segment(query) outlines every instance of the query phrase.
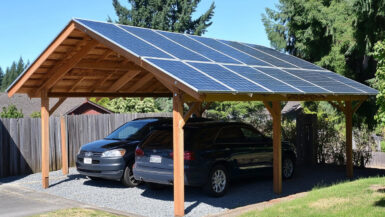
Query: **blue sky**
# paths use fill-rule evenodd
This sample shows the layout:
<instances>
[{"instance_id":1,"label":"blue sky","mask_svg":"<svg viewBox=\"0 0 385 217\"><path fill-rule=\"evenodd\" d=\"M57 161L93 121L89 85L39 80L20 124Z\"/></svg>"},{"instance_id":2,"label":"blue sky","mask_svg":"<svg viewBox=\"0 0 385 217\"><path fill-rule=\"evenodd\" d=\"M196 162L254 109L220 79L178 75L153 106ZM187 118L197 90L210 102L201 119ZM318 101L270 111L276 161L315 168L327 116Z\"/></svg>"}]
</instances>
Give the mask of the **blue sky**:
<instances>
[{"instance_id":1,"label":"blue sky","mask_svg":"<svg viewBox=\"0 0 385 217\"><path fill-rule=\"evenodd\" d=\"M21 57L26 60L34 61L35 59L57 35L73 17L104 21L109 17L115 18L115 13L112 5L111 0L63 0L59 1L43 0L35 0L31 1L19 0L3 1L0 7L1 11L0 16L0 66L3 70ZM269 46L269 42L266 35L261 19L261 15L266 7L272 8L279 0L241 0L237 1L227 0L215 0L216 7L213 22L204 36L246 42ZM208 9L213 0L202 0L197 11L197 15L202 13ZM127 0L120 0L122 4L126 4Z\"/></svg>"}]
</instances>

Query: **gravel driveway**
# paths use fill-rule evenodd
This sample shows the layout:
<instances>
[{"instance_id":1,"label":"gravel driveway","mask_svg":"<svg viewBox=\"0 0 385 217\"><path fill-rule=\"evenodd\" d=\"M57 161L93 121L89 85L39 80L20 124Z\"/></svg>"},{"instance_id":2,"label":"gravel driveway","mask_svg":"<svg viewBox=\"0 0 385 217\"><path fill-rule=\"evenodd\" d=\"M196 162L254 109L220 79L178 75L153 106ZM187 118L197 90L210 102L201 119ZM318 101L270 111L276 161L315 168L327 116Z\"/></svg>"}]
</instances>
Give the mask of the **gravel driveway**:
<instances>
[{"instance_id":1,"label":"gravel driveway","mask_svg":"<svg viewBox=\"0 0 385 217\"><path fill-rule=\"evenodd\" d=\"M135 188L125 188L119 182L111 181L92 181L77 173L75 169L71 167L69 176L63 176L61 171L50 172L50 189L41 189L41 173L20 177L11 177L0 179L0 182L7 183L18 184L31 189L48 193L69 199L80 201L87 204L119 210L139 215L160 217L165 216L173 216L173 191L171 186L161 190L154 190L148 189L145 185ZM318 166L311 168L301 168L297 170L293 178L283 182L283 194L278 196L273 193L271 177L266 177L249 180L237 181L233 183L228 193L224 197L218 198L212 198L205 195L200 188L193 188L187 187L185 191L185 202L186 216L203 216L222 212L226 210L269 200L282 196L286 196L295 193L307 191L311 189L315 186L326 185L345 180L345 169L342 167L334 167L330 166L324 167ZM385 175L385 170L371 169L355 169L355 178L371 176Z\"/></svg>"}]
</instances>

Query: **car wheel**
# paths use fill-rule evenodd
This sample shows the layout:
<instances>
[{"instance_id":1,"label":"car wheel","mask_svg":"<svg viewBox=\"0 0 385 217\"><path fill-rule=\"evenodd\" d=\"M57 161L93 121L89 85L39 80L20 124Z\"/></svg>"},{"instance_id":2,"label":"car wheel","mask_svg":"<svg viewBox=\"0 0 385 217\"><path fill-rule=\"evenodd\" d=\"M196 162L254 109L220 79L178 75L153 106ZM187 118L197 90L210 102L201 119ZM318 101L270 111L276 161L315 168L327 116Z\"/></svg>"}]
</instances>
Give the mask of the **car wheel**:
<instances>
[{"instance_id":1,"label":"car wheel","mask_svg":"<svg viewBox=\"0 0 385 217\"><path fill-rule=\"evenodd\" d=\"M88 178L94 181L99 181L104 180L102 178L90 176L87 176Z\"/></svg>"},{"instance_id":2,"label":"car wheel","mask_svg":"<svg viewBox=\"0 0 385 217\"><path fill-rule=\"evenodd\" d=\"M133 164L128 164L124 171L124 172L123 176L121 180L122 184L128 187L135 187L139 185L140 183L141 182L135 179L133 174L132 167Z\"/></svg>"},{"instance_id":3,"label":"car wheel","mask_svg":"<svg viewBox=\"0 0 385 217\"><path fill-rule=\"evenodd\" d=\"M226 192L228 188L229 182L229 178L228 173L226 167L225 167L221 165L217 165L212 168L212 169L210 173L206 184L204 187L205 190L210 196L219 197L223 196Z\"/></svg>"},{"instance_id":4,"label":"car wheel","mask_svg":"<svg viewBox=\"0 0 385 217\"><path fill-rule=\"evenodd\" d=\"M282 161L282 177L285 179L289 179L293 176L294 170L294 162L292 158L288 157L284 157Z\"/></svg>"}]
</instances>

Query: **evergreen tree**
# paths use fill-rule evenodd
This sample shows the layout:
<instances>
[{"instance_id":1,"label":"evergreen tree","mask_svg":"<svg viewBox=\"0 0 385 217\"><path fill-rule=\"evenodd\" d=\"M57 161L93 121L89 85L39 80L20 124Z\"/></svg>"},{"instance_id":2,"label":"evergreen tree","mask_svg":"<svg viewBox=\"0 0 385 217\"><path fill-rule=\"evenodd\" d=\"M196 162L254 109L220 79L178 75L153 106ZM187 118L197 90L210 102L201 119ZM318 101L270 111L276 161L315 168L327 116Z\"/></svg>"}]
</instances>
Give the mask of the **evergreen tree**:
<instances>
[{"instance_id":1,"label":"evergreen tree","mask_svg":"<svg viewBox=\"0 0 385 217\"><path fill-rule=\"evenodd\" d=\"M15 79L24 71L29 64L28 61L26 64L24 61L20 56L20 58L18 62L13 62L11 66L12 67L7 67L3 78L1 82L0 89L2 91L6 90L10 84L12 84Z\"/></svg>"},{"instance_id":2,"label":"evergreen tree","mask_svg":"<svg viewBox=\"0 0 385 217\"><path fill-rule=\"evenodd\" d=\"M0 89L1 91L1 86L4 75L2 68L0 66Z\"/></svg>"},{"instance_id":3,"label":"evergreen tree","mask_svg":"<svg viewBox=\"0 0 385 217\"><path fill-rule=\"evenodd\" d=\"M368 84L368 80L373 78L376 70L376 62L372 55L374 44L385 37L385 0L325 0L321 1L311 0L280 0L276 11L271 9L266 9L266 13L262 15L262 20L264 24L267 34L272 46L278 50L284 51L314 63L365 84ZM373 117L376 111L375 101L371 98L361 106L354 118L356 123L366 122L371 129L375 123Z\"/></svg>"},{"instance_id":4,"label":"evergreen tree","mask_svg":"<svg viewBox=\"0 0 385 217\"><path fill-rule=\"evenodd\" d=\"M119 0L113 0L113 4L118 18L115 22L128 25L157 29L175 32L202 35L212 23L210 20L214 14L215 5L213 2L207 11L196 19L191 18L193 14L196 10L197 6L200 2L200 0L127 0L131 7L129 9L120 4ZM110 17L108 21L111 21Z\"/></svg>"}]
</instances>

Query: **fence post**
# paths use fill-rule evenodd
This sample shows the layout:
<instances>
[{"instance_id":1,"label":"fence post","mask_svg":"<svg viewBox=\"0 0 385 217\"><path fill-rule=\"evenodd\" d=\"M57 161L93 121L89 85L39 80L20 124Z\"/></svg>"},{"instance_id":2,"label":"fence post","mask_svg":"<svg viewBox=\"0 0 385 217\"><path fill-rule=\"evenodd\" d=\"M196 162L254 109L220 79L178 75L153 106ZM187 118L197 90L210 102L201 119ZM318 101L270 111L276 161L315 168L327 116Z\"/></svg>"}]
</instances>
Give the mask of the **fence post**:
<instances>
[{"instance_id":1,"label":"fence post","mask_svg":"<svg viewBox=\"0 0 385 217\"><path fill-rule=\"evenodd\" d=\"M61 138L61 144L62 162L62 171L63 175L67 175L68 173L68 160L67 143L67 133L65 117L61 115L60 120Z\"/></svg>"}]
</instances>

